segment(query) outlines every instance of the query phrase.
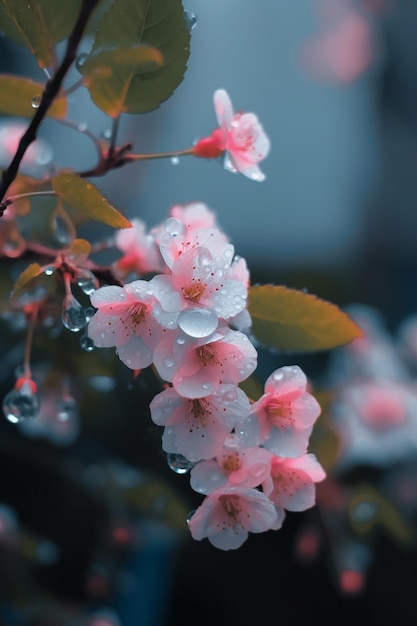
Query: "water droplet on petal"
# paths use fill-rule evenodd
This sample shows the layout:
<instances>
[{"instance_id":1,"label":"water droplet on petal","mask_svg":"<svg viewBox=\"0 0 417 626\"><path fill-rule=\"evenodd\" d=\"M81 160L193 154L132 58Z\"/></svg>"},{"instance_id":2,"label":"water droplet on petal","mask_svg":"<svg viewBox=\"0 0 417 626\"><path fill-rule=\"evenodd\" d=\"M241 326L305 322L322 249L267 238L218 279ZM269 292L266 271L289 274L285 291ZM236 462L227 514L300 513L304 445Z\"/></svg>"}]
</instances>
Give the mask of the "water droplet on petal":
<instances>
[{"instance_id":1,"label":"water droplet on petal","mask_svg":"<svg viewBox=\"0 0 417 626\"><path fill-rule=\"evenodd\" d=\"M44 271L44 272L46 276L50 276L54 274L54 267L52 266L48 266Z\"/></svg>"},{"instance_id":2,"label":"water droplet on petal","mask_svg":"<svg viewBox=\"0 0 417 626\"><path fill-rule=\"evenodd\" d=\"M84 309L78 301L72 294L68 294L64 299L62 314L62 323L67 329L73 332L78 332L86 326L86 318Z\"/></svg>"},{"instance_id":3,"label":"water droplet on petal","mask_svg":"<svg viewBox=\"0 0 417 626\"><path fill-rule=\"evenodd\" d=\"M168 357L164 360L164 365L168 368L172 367L173 366L175 362L172 358Z\"/></svg>"},{"instance_id":4,"label":"water droplet on petal","mask_svg":"<svg viewBox=\"0 0 417 626\"><path fill-rule=\"evenodd\" d=\"M196 14L190 11L184 11L184 15L186 23L187 28L189 32L195 28L197 24L198 19Z\"/></svg>"},{"instance_id":5,"label":"water droplet on petal","mask_svg":"<svg viewBox=\"0 0 417 626\"><path fill-rule=\"evenodd\" d=\"M184 474L190 471L195 464L188 459L184 456L179 454L171 453L167 453L167 463L171 470L178 474Z\"/></svg>"},{"instance_id":6,"label":"water droplet on petal","mask_svg":"<svg viewBox=\"0 0 417 626\"><path fill-rule=\"evenodd\" d=\"M172 165L179 165L180 163L180 158L178 156L175 156L171 157L170 161Z\"/></svg>"},{"instance_id":7,"label":"water droplet on petal","mask_svg":"<svg viewBox=\"0 0 417 626\"><path fill-rule=\"evenodd\" d=\"M83 350L87 352L91 352L93 351L95 347L94 342L88 335L83 335L80 339L80 346Z\"/></svg>"},{"instance_id":8,"label":"water droplet on petal","mask_svg":"<svg viewBox=\"0 0 417 626\"><path fill-rule=\"evenodd\" d=\"M31 103L32 108L37 109L39 108L41 101L41 95L36 95L32 98Z\"/></svg>"},{"instance_id":9,"label":"water droplet on petal","mask_svg":"<svg viewBox=\"0 0 417 626\"><path fill-rule=\"evenodd\" d=\"M194 510L189 511L186 517L186 521L188 525L195 512L195 508Z\"/></svg>"},{"instance_id":10,"label":"water droplet on petal","mask_svg":"<svg viewBox=\"0 0 417 626\"><path fill-rule=\"evenodd\" d=\"M178 325L184 333L193 338L205 338L212 334L216 329L218 325L218 316L212 311L207 309L195 307L186 309L179 314L178 321Z\"/></svg>"},{"instance_id":11,"label":"water droplet on petal","mask_svg":"<svg viewBox=\"0 0 417 626\"><path fill-rule=\"evenodd\" d=\"M3 411L5 416L10 422L15 423L25 419L34 418L38 415L40 407L39 399L36 393L33 389L33 382L29 380L23 383L18 389L15 388L6 395L3 401Z\"/></svg>"}]
</instances>

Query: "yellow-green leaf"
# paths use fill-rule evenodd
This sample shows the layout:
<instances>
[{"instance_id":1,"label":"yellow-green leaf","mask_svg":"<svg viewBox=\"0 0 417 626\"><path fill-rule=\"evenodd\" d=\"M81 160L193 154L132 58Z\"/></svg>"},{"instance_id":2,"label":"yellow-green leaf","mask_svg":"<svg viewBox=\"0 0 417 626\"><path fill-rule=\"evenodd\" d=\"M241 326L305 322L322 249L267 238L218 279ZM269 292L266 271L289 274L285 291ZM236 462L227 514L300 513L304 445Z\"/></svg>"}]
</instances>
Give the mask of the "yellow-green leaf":
<instances>
[{"instance_id":1,"label":"yellow-green leaf","mask_svg":"<svg viewBox=\"0 0 417 626\"><path fill-rule=\"evenodd\" d=\"M73 240L66 254L71 260L75 264L79 264L84 262L88 257L91 251L91 244L87 240L79 238Z\"/></svg>"},{"instance_id":2,"label":"yellow-green leaf","mask_svg":"<svg viewBox=\"0 0 417 626\"><path fill-rule=\"evenodd\" d=\"M347 315L336 306L311 294L281 286L266 285L249 287L249 310L253 323L252 329L255 336L259 341L267 346L286 351L299 351L303 352L325 350L345 344L362 335L362 331Z\"/></svg>"},{"instance_id":3,"label":"yellow-green leaf","mask_svg":"<svg viewBox=\"0 0 417 626\"><path fill-rule=\"evenodd\" d=\"M0 74L0 91L1 95L0 102L0 114L5 115L11 115L21 117L32 117L35 111L32 105L32 100L41 96L44 89L44 84L29 79L11 75ZM52 104L47 113L48 117L59 118L65 118L67 111L67 99L63 96L59 96Z\"/></svg>"},{"instance_id":4,"label":"yellow-green leaf","mask_svg":"<svg viewBox=\"0 0 417 626\"><path fill-rule=\"evenodd\" d=\"M101 191L90 182L73 173L66 172L58 175L51 180L53 190L61 196L63 201L90 218L116 228L128 228L132 226L130 222L115 208L110 203L102 194Z\"/></svg>"},{"instance_id":5,"label":"yellow-green leaf","mask_svg":"<svg viewBox=\"0 0 417 626\"><path fill-rule=\"evenodd\" d=\"M14 300L21 294L23 290L30 281L35 278L41 274L41 267L38 263L33 263L26 268L20 275L17 280L13 288L10 298Z\"/></svg>"}]
</instances>

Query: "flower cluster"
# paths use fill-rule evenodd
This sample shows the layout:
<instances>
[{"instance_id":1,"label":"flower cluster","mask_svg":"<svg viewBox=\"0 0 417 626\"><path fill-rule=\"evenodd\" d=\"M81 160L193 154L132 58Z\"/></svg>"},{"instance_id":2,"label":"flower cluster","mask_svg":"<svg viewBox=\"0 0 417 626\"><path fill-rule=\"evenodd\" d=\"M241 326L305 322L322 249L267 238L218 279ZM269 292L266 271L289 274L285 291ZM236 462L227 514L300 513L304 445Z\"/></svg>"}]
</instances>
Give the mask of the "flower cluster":
<instances>
[{"instance_id":1,"label":"flower cluster","mask_svg":"<svg viewBox=\"0 0 417 626\"><path fill-rule=\"evenodd\" d=\"M181 473L191 470L191 487L207 497L189 520L190 533L197 540L207 537L214 546L224 549L238 548L250 533L281 528L286 510L300 511L313 506L315 498L315 484L326 476L315 456L306 452L312 427L320 412L319 404L308 391L306 377L297 366L281 367L266 380L264 395L253 404L239 385L253 373L257 366L257 351L245 332L252 324L247 308L249 274L244 259L234 257L234 248L224 233L217 227L213 213L201 203L171 208L171 216L148 235L139 221L135 222L133 232L123 231L116 235L116 244L123 254L114 266L125 276L135 274L138 278L121 286L103 286L90 295L92 305L98 310L88 323L88 335L97 347L115 347L120 360L132 370L139 370L152 364L168 386L152 400L150 407L152 421L163 427L162 447L168 454L171 467ZM142 272L158 272L149 280L141 279Z\"/></svg>"}]
</instances>

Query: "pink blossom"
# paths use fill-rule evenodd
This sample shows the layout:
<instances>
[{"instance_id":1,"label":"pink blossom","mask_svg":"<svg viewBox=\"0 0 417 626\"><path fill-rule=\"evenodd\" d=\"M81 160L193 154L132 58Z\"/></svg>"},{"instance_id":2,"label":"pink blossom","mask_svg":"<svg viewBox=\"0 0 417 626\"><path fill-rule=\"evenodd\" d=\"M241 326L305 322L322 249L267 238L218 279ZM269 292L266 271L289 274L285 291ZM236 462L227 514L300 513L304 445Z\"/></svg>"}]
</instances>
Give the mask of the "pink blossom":
<instances>
[{"instance_id":1,"label":"pink blossom","mask_svg":"<svg viewBox=\"0 0 417 626\"><path fill-rule=\"evenodd\" d=\"M192 230L210 228L218 228L216 221L216 214L202 202L195 202L184 205L174 205L170 210L170 216L184 222L188 230Z\"/></svg>"},{"instance_id":2,"label":"pink blossom","mask_svg":"<svg viewBox=\"0 0 417 626\"><path fill-rule=\"evenodd\" d=\"M91 302L98 310L90 321L87 333L97 347L116 347L119 358L131 369L140 369L152 364L154 347L162 337L163 331L156 321L153 316L153 309L157 301L150 288L148 281L138 280L121 287L115 286L105 286L95 291L91 297Z\"/></svg>"},{"instance_id":3,"label":"pink blossom","mask_svg":"<svg viewBox=\"0 0 417 626\"><path fill-rule=\"evenodd\" d=\"M224 154L224 164L227 170L240 172L252 180L263 181L265 176L257 165L269 154L270 142L256 115L252 113L238 113L234 114L232 104L228 94L225 90L217 90L214 95L214 106L219 127L208 137L201 140L194 146L193 151L194 156L206 158L216 158Z\"/></svg>"},{"instance_id":4,"label":"pink blossom","mask_svg":"<svg viewBox=\"0 0 417 626\"><path fill-rule=\"evenodd\" d=\"M313 425L320 413L320 406L313 396L306 391L307 380L301 369L297 366L286 366L278 369L270 375L265 384L265 394L256 402L252 405L251 414L246 424L247 436L251 436L265 447L275 454L284 456L295 457L306 452L309 439Z\"/></svg>"},{"instance_id":5,"label":"pink blossom","mask_svg":"<svg viewBox=\"0 0 417 626\"><path fill-rule=\"evenodd\" d=\"M247 287L240 279L236 279L230 273L223 257L212 254L208 248L200 246L185 252L173 263L171 275L157 275L152 280L152 287L157 295L161 306L161 311L155 312L160 323L168 327L174 327L179 313L184 309L197 306L213 311L218 317L226 320L233 317L245 309L247 297Z\"/></svg>"},{"instance_id":6,"label":"pink blossom","mask_svg":"<svg viewBox=\"0 0 417 626\"><path fill-rule=\"evenodd\" d=\"M244 487L227 487L216 491L207 496L195 512L188 523L192 536L196 541L207 537L211 544L218 548L226 550L239 548L247 538L249 532L258 533L271 529L276 530L280 528L284 519L284 512L277 509L263 493L255 489Z\"/></svg>"},{"instance_id":7,"label":"pink blossom","mask_svg":"<svg viewBox=\"0 0 417 626\"><path fill-rule=\"evenodd\" d=\"M199 340L192 340L181 332L167 333L155 350L154 357L154 363L161 377L165 380L171 382L179 394L188 398L200 398L211 394L223 383L237 384L248 377L256 369L257 361L257 352L247 337L242 333L225 327L219 329L209 337Z\"/></svg>"},{"instance_id":8,"label":"pink blossom","mask_svg":"<svg viewBox=\"0 0 417 626\"><path fill-rule=\"evenodd\" d=\"M199 462L191 471L190 483L193 489L204 494L209 494L217 489L228 485L233 486L257 487L270 475L272 454L265 449L258 447L245 447L237 434L232 434L227 437L220 453L217 453L216 458Z\"/></svg>"},{"instance_id":9,"label":"pink blossom","mask_svg":"<svg viewBox=\"0 0 417 626\"><path fill-rule=\"evenodd\" d=\"M306 454L296 458L281 458L276 456L272 459L270 476L262 485L264 492L275 505L281 509L285 509L289 511L302 511L315 505L315 483L324 480L326 475L322 467L313 454Z\"/></svg>"},{"instance_id":10,"label":"pink blossom","mask_svg":"<svg viewBox=\"0 0 417 626\"><path fill-rule=\"evenodd\" d=\"M162 442L162 447L166 452L181 454L191 461L198 461L202 459L208 459L219 453L222 449L224 441L235 425L245 415L249 413L250 407L249 401L244 392L234 385L228 384L221 384L214 393L203 398L192 399L181 397L174 388L167 389L155 396L150 405L151 417L156 424L165 426Z\"/></svg>"},{"instance_id":11,"label":"pink blossom","mask_svg":"<svg viewBox=\"0 0 417 626\"><path fill-rule=\"evenodd\" d=\"M116 270L124 276L132 272L138 275L150 272L163 271L164 268L160 253L153 237L145 232L145 224L139 219L131 219L132 228L119 230L116 234L115 239L115 246L125 254L115 263Z\"/></svg>"},{"instance_id":12,"label":"pink blossom","mask_svg":"<svg viewBox=\"0 0 417 626\"><path fill-rule=\"evenodd\" d=\"M191 225L187 225L179 219L171 217L164 224L159 236L159 242L161 255L170 269L179 256L199 246L204 247L209 250L212 255L221 256L226 265L230 265L234 252L234 247L229 242L228 238L218 229L213 227L201 228L196 228Z\"/></svg>"}]
</instances>

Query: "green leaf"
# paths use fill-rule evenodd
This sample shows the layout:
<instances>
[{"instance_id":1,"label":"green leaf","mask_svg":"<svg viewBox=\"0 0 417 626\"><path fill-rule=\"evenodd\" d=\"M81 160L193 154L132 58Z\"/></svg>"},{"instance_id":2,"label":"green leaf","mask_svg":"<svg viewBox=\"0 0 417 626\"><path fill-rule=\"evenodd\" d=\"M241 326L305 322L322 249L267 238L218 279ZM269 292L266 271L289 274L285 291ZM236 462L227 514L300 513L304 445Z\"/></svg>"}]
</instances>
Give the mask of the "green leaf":
<instances>
[{"instance_id":1,"label":"green leaf","mask_svg":"<svg viewBox=\"0 0 417 626\"><path fill-rule=\"evenodd\" d=\"M281 286L266 285L251 287L249 291L249 310L253 323L252 329L256 338L265 345L285 351L299 351L303 352L325 350L345 344L362 335L361 330L349 317L336 306L313 295Z\"/></svg>"},{"instance_id":2,"label":"green leaf","mask_svg":"<svg viewBox=\"0 0 417 626\"><path fill-rule=\"evenodd\" d=\"M23 290L30 281L38 276L42 273L40 264L34 263L26 268L20 275L17 280L13 288L10 298L14 300L21 294Z\"/></svg>"},{"instance_id":3,"label":"green leaf","mask_svg":"<svg viewBox=\"0 0 417 626\"><path fill-rule=\"evenodd\" d=\"M63 2L58 2L54 0L0 0L0 30L15 41L25 46L35 56L40 67L44 68L51 64L54 58L54 45L69 35L73 28L81 8L82 0L74 0Z\"/></svg>"},{"instance_id":4,"label":"green leaf","mask_svg":"<svg viewBox=\"0 0 417 626\"><path fill-rule=\"evenodd\" d=\"M190 36L186 24L181 0L114 0L98 25L92 50L92 56L85 64L94 63L93 59L100 54L121 51L121 56L127 55L126 48L136 49L144 44L159 51L164 61L162 66L156 64L152 67L142 62L122 63L117 61L106 80L95 78L88 86L91 98L98 107L113 118L123 113L141 113L153 110L170 97L183 78L189 53Z\"/></svg>"},{"instance_id":5,"label":"green leaf","mask_svg":"<svg viewBox=\"0 0 417 626\"><path fill-rule=\"evenodd\" d=\"M44 85L27 78L0 74L0 91L1 95L0 102L0 114L5 115L11 115L21 117L32 117L34 113L34 109L32 105L33 98L40 97L44 89ZM67 102L66 97L62 96L55 99L48 111L47 116L60 119L65 117L67 112Z\"/></svg>"},{"instance_id":6,"label":"green leaf","mask_svg":"<svg viewBox=\"0 0 417 626\"><path fill-rule=\"evenodd\" d=\"M93 81L101 78L104 80L111 77L115 71L119 71L127 67L133 66L140 68L144 71L154 70L163 63L163 58L161 53L155 48L145 45L140 45L135 47L120 48L105 50L89 57L79 68L80 73L86 77L85 83L91 87Z\"/></svg>"},{"instance_id":7,"label":"green leaf","mask_svg":"<svg viewBox=\"0 0 417 626\"><path fill-rule=\"evenodd\" d=\"M92 183L72 173L62 173L55 177L51 181L53 190L62 197L63 201L90 218L116 228L128 228L132 226L130 222L117 210L110 203Z\"/></svg>"}]
</instances>

